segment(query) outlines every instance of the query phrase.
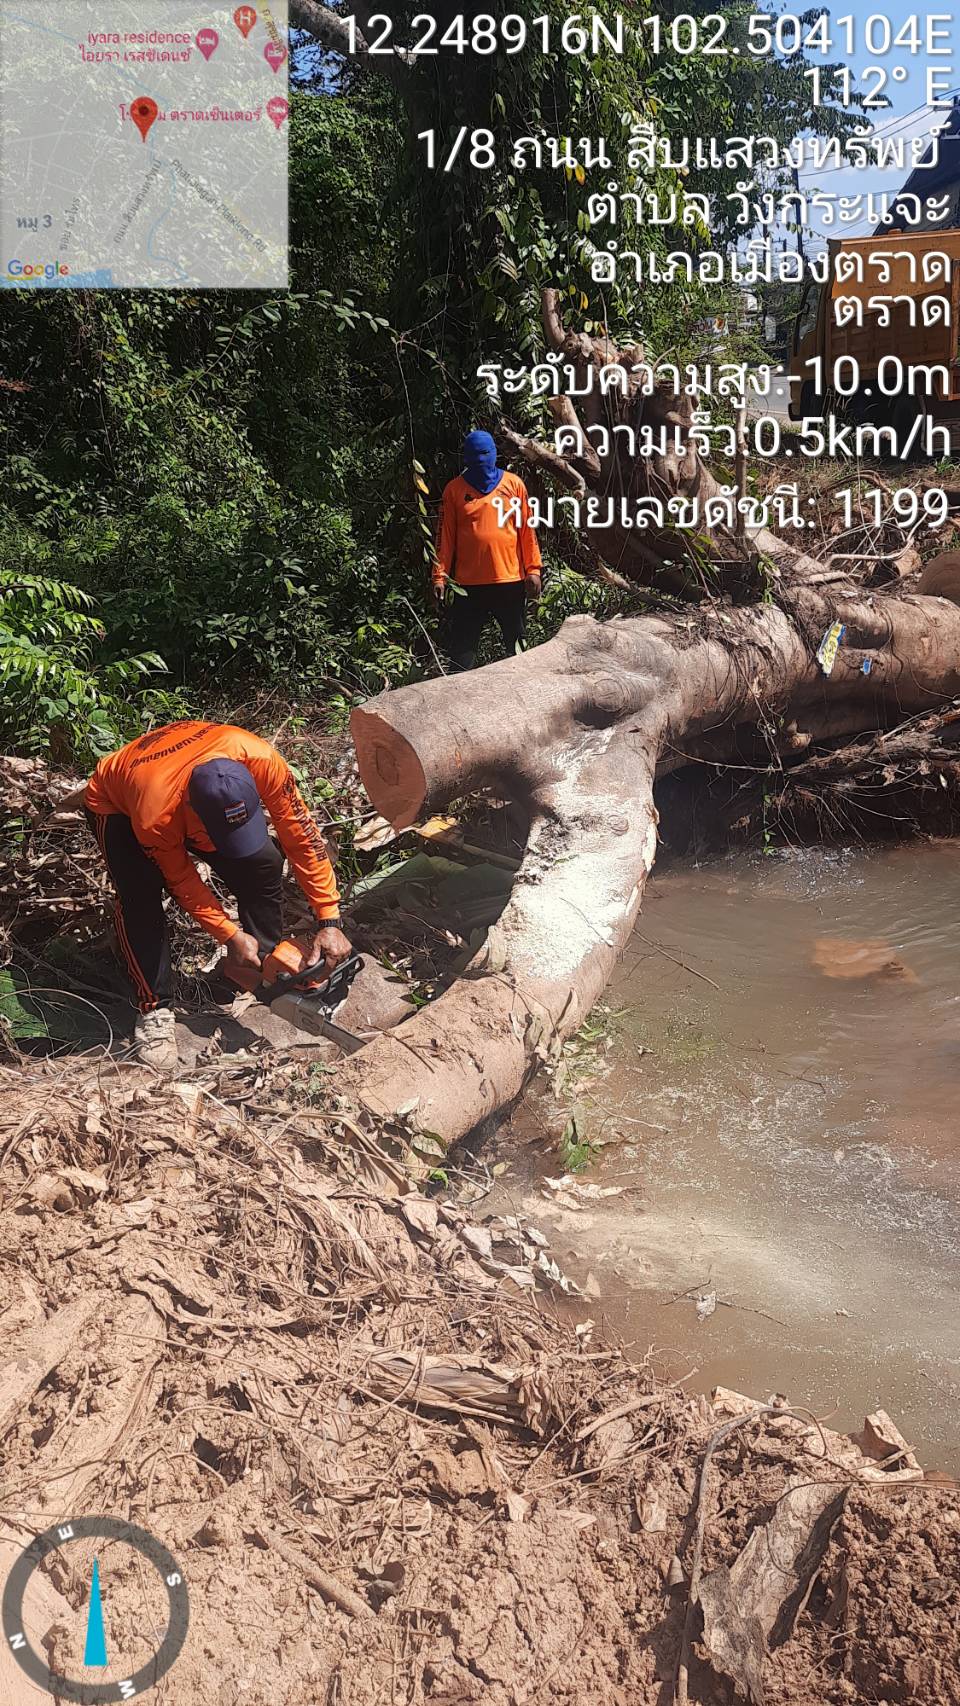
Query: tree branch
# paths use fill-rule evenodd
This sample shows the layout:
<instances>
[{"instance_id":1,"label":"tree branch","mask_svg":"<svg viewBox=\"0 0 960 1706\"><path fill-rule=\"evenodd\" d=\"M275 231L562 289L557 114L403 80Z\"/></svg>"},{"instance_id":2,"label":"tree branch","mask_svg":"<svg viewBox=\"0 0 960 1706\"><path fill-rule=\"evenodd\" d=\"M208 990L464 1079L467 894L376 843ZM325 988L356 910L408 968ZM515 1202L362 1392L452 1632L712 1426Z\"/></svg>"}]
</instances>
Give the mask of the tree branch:
<instances>
[{"instance_id":1,"label":"tree branch","mask_svg":"<svg viewBox=\"0 0 960 1706\"><path fill-rule=\"evenodd\" d=\"M582 453L569 457L571 465L589 481L599 481L602 473L600 456L587 438L572 400L567 394L548 398L548 408L557 427L567 426L579 434Z\"/></svg>"},{"instance_id":2,"label":"tree branch","mask_svg":"<svg viewBox=\"0 0 960 1706\"><path fill-rule=\"evenodd\" d=\"M289 13L291 25L309 33L326 49L351 60L365 58L369 65L399 89L406 84L411 58L404 50L396 48L390 53L371 57L366 36L357 31L352 52L346 18L319 0L290 0ZM355 4L353 12L365 30L374 9L363 4Z\"/></svg>"},{"instance_id":3,"label":"tree branch","mask_svg":"<svg viewBox=\"0 0 960 1706\"><path fill-rule=\"evenodd\" d=\"M349 56L349 33L345 19L317 0L290 0L289 10L290 24L311 34L325 47L344 56ZM362 51L368 50L365 40L362 44Z\"/></svg>"},{"instance_id":4,"label":"tree branch","mask_svg":"<svg viewBox=\"0 0 960 1706\"><path fill-rule=\"evenodd\" d=\"M558 291L553 287L544 287L541 292L541 315L544 332L549 346L555 351L562 350L565 334L558 306Z\"/></svg>"},{"instance_id":5,"label":"tree branch","mask_svg":"<svg viewBox=\"0 0 960 1706\"><path fill-rule=\"evenodd\" d=\"M511 445L524 460L550 474L579 497L586 496L586 485L584 479L567 460L561 457L553 450L501 424L498 428L498 436Z\"/></svg>"}]
</instances>

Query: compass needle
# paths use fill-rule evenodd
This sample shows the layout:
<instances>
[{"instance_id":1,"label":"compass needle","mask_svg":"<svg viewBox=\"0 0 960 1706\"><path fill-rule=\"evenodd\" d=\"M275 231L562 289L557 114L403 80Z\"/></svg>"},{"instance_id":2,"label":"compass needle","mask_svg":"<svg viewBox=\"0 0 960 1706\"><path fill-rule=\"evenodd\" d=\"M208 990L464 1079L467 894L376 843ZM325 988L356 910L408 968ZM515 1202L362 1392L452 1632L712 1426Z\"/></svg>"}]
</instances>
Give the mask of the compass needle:
<instances>
[{"instance_id":1,"label":"compass needle","mask_svg":"<svg viewBox=\"0 0 960 1706\"><path fill-rule=\"evenodd\" d=\"M55 1701L70 1701L76 1706L109 1706L153 1691L179 1657L187 1637L189 1622L188 1588L176 1559L156 1536L130 1522L105 1515L66 1518L34 1537L11 1566L0 1593L0 1633L6 1649L29 1679ZM85 1680L53 1668L31 1642L24 1616L24 1602L35 1572L42 1569L46 1559L70 1544L94 1539L114 1543L150 1565L157 1574L168 1604L165 1627L155 1630L156 1648L138 1670L112 1681L105 1676L108 1660L99 1558L93 1560L83 1659ZM110 1559L110 1592L114 1599L129 1569L120 1553ZM113 1669L127 1663L127 1655L114 1653ZM141 1628L141 1636L149 1632L154 1613ZM111 1634L115 1644L118 1629L115 1623Z\"/></svg>"},{"instance_id":2,"label":"compass needle","mask_svg":"<svg viewBox=\"0 0 960 1706\"><path fill-rule=\"evenodd\" d=\"M98 1560L94 1559L90 1603L88 1613L84 1657L84 1664L88 1667L104 1667L108 1664L106 1645Z\"/></svg>"}]
</instances>

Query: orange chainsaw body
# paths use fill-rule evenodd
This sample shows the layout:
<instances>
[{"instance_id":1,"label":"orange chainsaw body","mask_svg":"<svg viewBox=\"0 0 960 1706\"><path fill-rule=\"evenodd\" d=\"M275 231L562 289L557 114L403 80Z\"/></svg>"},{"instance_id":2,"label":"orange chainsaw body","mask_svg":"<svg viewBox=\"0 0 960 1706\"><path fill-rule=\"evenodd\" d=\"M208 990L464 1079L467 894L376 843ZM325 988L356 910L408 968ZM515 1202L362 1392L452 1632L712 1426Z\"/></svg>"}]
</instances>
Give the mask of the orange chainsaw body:
<instances>
[{"instance_id":1,"label":"orange chainsaw body","mask_svg":"<svg viewBox=\"0 0 960 1706\"><path fill-rule=\"evenodd\" d=\"M310 961L309 957L313 940L309 935L283 939L272 952L264 959L261 969L261 980L264 984L271 985L282 975L297 975ZM319 987L317 981L305 984L304 988Z\"/></svg>"},{"instance_id":2,"label":"orange chainsaw body","mask_svg":"<svg viewBox=\"0 0 960 1706\"><path fill-rule=\"evenodd\" d=\"M305 935L282 940L265 958L259 968L227 968L227 975L241 988L248 992L255 992L263 985L270 986L282 976L296 975L308 964L313 938ZM303 985L305 989L318 986L314 981Z\"/></svg>"}]
</instances>

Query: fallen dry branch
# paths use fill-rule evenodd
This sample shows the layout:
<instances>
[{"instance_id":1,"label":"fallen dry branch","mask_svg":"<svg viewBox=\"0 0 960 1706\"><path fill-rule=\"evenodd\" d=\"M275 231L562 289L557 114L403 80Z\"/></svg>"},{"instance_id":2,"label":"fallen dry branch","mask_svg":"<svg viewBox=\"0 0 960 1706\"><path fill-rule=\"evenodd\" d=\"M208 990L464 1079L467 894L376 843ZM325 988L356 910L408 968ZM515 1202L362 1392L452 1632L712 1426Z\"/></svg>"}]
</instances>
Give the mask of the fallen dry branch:
<instances>
[{"instance_id":1,"label":"fallen dry branch","mask_svg":"<svg viewBox=\"0 0 960 1706\"><path fill-rule=\"evenodd\" d=\"M771 1405L756 1407L723 1423L709 1439L701 1462L694 1518L694 1528L689 1580L674 1693L675 1706L689 1706L689 1673L694 1624L700 1603L701 1578L707 1518L707 1496L710 1485L710 1471L714 1455L730 1436L778 1406Z\"/></svg>"},{"instance_id":2,"label":"fallen dry branch","mask_svg":"<svg viewBox=\"0 0 960 1706\"><path fill-rule=\"evenodd\" d=\"M776 1402L764 1405L718 1388L714 1408L736 1411L709 1439L701 1462L696 1499L688 1590L674 1696L675 1706L688 1706L691 1653L698 1612L703 1614L705 1643L712 1656L758 1706L763 1706L762 1670L775 1626L781 1641L788 1633L788 1608L796 1596L790 1616L799 1610L799 1595L806 1592L847 1494L847 1475L870 1480L891 1472L874 1468L854 1443ZM787 1486L769 1523L757 1527L731 1568L721 1567L703 1582L702 1574L713 1457L722 1445L741 1429L764 1418L774 1421L779 1430L785 1426L811 1456L837 1470L840 1484L798 1478ZM890 1460L892 1443L884 1442L884 1449L870 1452L873 1458ZM893 1442L894 1459L899 1463L898 1441Z\"/></svg>"},{"instance_id":3,"label":"fallen dry branch","mask_svg":"<svg viewBox=\"0 0 960 1706\"><path fill-rule=\"evenodd\" d=\"M537 1241L501 1222L474 1222L456 1202L393 1182L381 1192L358 1177L363 1127L345 1141L342 1110L305 1101L298 1071L277 1055L235 1066L211 1061L191 1083L162 1087L136 1069L78 1061L0 1068L0 1360L23 1376L4 1389L0 1506L9 1550L58 1514L64 1487L90 1511L127 1512L172 1547L190 1584L192 1631L175 1675L177 1701L208 1706L213 1666L221 1696L261 1706L302 1706L305 1700L376 1706L393 1696L423 1706L454 1699L490 1706L660 1706L680 1659L685 1600L667 1587L673 1557L690 1558L690 1512L706 1450L711 1449L700 1583L703 1610L726 1569L749 1597L750 1561L772 1545L789 1562L788 1536L765 1526L797 1483L846 1502L812 1578L791 1565L791 1616L754 1648L767 1706L845 1706L859 1696L924 1706L955 1688L956 1490L918 1483L888 1418L873 1416L859 1443L726 1392L711 1405L665 1386L614 1350L590 1349L530 1284ZM111 1629L134 1662L144 1645L142 1582L117 1564L111 1575ZM43 1604L48 1627L82 1614L90 1563L78 1556ZM898 1635L898 1550L921 1572L908 1648ZM709 1664L694 1639L690 1699L715 1700ZM733 1419L738 1435L715 1439Z\"/></svg>"},{"instance_id":4,"label":"fallen dry branch","mask_svg":"<svg viewBox=\"0 0 960 1706\"><path fill-rule=\"evenodd\" d=\"M372 1607L357 1594L346 1588L305 1554L265 1526L255 1529L255 1536L295 1570L329 1602L349 1615L362 1621L371 1619L374 1615Z\"/></svg>"},{"instance_id":5,"label":"fallen dry branch","mask_svg":"<svg viewBox=\"0 0 960 1706\"><path fill-rule=\"evenodd\" d=\"M798 1479L783 1492L770 1521L759 1525L731 1566L721 1566L697 1584L697 1602L703 1614L703 1640L714 1665L736 1683L740 1691L757 1706L762 1706L764 1694L763 1674L771 1648L788 1640L822 1562L833 1527L843 1510L847 1489ZM678 1703L686 1699L686 1687L676 1695Z\"/></svg>"},{"instance_id":6,"label":"fallen dry branch","mask_svg":"<svg viewBox=\"0 0 960 1706\"><path fill-rule=\"evenodd\" d=\"M477 1359L447 1359L379 1352L373 1354L365 1366L364 1379L371 1389L391 1401L440 1410L455 1416L459 1415L509 1425L520 1425L542 1435L556 1403L551 1395L549 1373L543 1368L520 1371L488 1366Z\"/></svg>"}]
</instances>

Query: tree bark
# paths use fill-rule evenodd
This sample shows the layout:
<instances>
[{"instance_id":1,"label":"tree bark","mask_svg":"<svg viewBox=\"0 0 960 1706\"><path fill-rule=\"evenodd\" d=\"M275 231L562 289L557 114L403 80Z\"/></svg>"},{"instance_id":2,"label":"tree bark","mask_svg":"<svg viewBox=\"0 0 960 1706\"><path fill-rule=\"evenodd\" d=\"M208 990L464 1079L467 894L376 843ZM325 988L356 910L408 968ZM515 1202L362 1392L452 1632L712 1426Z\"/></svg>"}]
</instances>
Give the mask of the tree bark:
<instances>
[{"instance_id":1,"label":"tree bark","mask_svg":"<svg viewBox=\"0 0 960 1706\"><path fill-rule=\"evenodd\" d=\"M514 1099L537 1061L579 1027L601 993L633 927L658 843L654 778L693 759L732 760L761 730L774 765L818 742L891 726L960 692L960 608L945 600L901 592L828 599L821 590L797 588L791 615L773 604L734 610L707 608L679 618L644 617L600 623L584 615L570 618L554 639L534 650L466 675L436 679L378 696L353 714L352 729L362 780L375 808L399 828L486 784L525 803L530 815L530 835L507 908L461 979L433 1004L353 1057L340 1072L338 1086L381 1119L409 1109L416 1124L450 1142ZM820 672L811 640L837 619L848 625L831 677Z\"/></svg>"},{"instance_id":2,"label":"tree bark","mask_svg":"<svg viewBox=\"0 0 960 1706\"><path fill-rule=\"evenodd\" d=\"M351 724L362 779L375 808L399 828L487 784L525 805L531 829L506 909L457 984L410 1020L350 1059L339 1076L344 1091L382 1119L410 1109L416 1124L450 1142L516 1097L531 1069L578 1029L605 986L634 925L657 846L656 777L689 761L757 762L758 747L776 770L795 763L817 744L896 727L907 716L929 712L960 691L960 607L950 599L909 592L871 593L766 530L707 534L696 530L715 559L713 587L764 600L735 608L708 601L680 616L649 616L601 622L573 616L547 645L478 671L385 693L355 712ZM581 403L587 425L658 423L679 427L676 446L660 457L630 456L612 431L601 455L585 439L582 456L568 457L506 428L504 435L531 467L574 492L696 494L702 502L720 489L688 439L694 401L659 387L646 398L634 369L644 352L563 330L555 291L542 292L546 341L584 374L618 362L628 373L623 393L590 392ZM685 592L704 592L704 560L683 532L597 529L589 540L612 570L632 581L662 580L665 559ZM845 639L828 678L817 663L817 648L830 625L845 623ZM555 421L577 423L571 398L551 399Z\"/></svg>"},{"instance_id":3,"label":"tree bark","mask_svg":"<svg viewBox=\"0 0 960 1706\"><path fill-rule=\"evenodd\" d=\"M351 54L350 34L345 15L335 11L321 0L290 0L289 11L290 25L310 33L327 50L369 66L402 92L409 82L410 56L403 50L396 48L389 54L370 56L366 37L369 19L377 9L358 0L350 8L357 21L355 53Z\"/></svg>"},{"instance_id":4,"label":"tree bark","mask_svg":"<svg viewBox=\"0 0 960 1706\"><path fill-rule=\"evenodd\" d=\"M659 383L646 395L645 350L638 345L619 348L611 339L565 330L556 290L546 287L541 293L541 315L547 347L575 370L578 396L550 397L548 403L554 426L580 430L578 453L565 455L505 426L501 435L533 469L554 479L580 498L623 500L629 509L640 498L684 497L703 505L722 491L719 483L704 464L689 437L696 400ZM626 579L699 598L722 587L756 596L764 590L760 565L772 544L779 558L809 564L802 554L765 531L746 539L741 528L711 532L709 575L705 572L702 542L708 532L703 525L691 529L592 525L587 519L582 533L610 569ZM651 429L655 444L665 434L665 448L650 455L636 455L636 445L645 428ZM618 387L600 389L600 375L603 368L624 370ZM600 450L590 441L589 433L600 434Z\"/></svg>"}]
</instances>

